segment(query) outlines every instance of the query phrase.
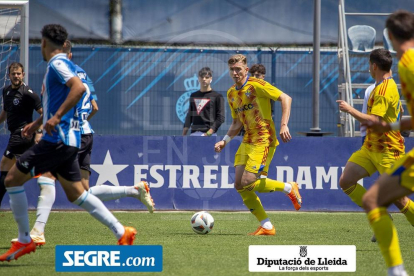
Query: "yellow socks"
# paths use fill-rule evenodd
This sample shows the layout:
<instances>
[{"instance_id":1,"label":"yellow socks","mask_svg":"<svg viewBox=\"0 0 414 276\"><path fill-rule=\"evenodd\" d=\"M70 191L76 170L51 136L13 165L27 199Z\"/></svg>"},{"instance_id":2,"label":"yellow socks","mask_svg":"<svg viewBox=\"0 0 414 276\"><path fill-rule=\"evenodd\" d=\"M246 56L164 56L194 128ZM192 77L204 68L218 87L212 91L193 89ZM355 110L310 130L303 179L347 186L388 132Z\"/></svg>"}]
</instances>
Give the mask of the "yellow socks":
<instances>
[{"instance_id":1,"label":"yellow socks","mask_svg":"<svg viewBox=\"0 0 414 276\"><path fill-rule=\"evenodd\" d=\"M252 191L256 191L260 193L265 193L278 191L276 192L283 192L285 185L285 183L280 181L274 180L267 178L263 178L257 180L251 184L245 187L244 186L244 190Z\"/></svg>"},{"instance_id":2,"label":"yellow socks","mask_svg":"<svg viewBox=\"0 0 414 276\"><path fill-rule=\"evenodd\" d=\"M352 201L358 205L360 207L362 207L362 200L363 196L366 192L366 189L362 186L358 184L355 184L355 185L345 190L343 190L345 194L346 194L350 197Z\"/></svg>"},{"instance_id":3,"label":"yellow socks","mask_svg":"<svg viewBox=\"0 0 414 276\"><path fill-rule=\"evenodd\" d=\"M254 191L250 191L245 189L241 190L238 190L238 191L242 198L244 203L251 212L258 220L259 222L267 218L269 218L268 217L259 198Z\"/></svg>"},{"instance_id":4,"label":"yellow socks","mask_svg":"<svg viewBox=\"0 0 414 276\"><path fill-rule=\"evenodd\" d=\"M400 211L402 213L406 216L406 218L409 222L410 224L414 226L414 203L413 201L409 199L409 201L407 203Z\"/></svg>"},{"instance_id":5,"label":"yellow socks","mask_svg":"<svg viewBox=\"0 0 414 276\"><path fill-rule=\"evenodd\" d=\"M388 214L387 209L383 207L377 208L369 212L367 216L370 224L374 232L376 237L382 254L385 260L386 264L388 268L394 266L401 265L403 262L399 245L398 237L396 229L391 219Z\"/></svg>"}]
</instances>

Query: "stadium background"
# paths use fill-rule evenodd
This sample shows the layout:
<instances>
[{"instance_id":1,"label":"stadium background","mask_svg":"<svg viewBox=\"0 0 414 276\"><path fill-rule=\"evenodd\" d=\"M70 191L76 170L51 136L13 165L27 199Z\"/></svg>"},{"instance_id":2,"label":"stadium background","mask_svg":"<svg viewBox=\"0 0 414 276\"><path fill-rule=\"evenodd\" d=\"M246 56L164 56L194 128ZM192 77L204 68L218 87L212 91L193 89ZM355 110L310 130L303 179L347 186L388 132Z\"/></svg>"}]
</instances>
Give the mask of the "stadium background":
<instances>
[{"instance_id":1,"label":"stadium background","mask_svg":"<svg viewBox=\"0 0 414 276\"><path fill-rule=\"evenodd\" d=\"M137 180L134 169L137 164L160 165L194 165L204 172L204 161L213 155L205 145L195 138L181 139L182 127L182 116L190 92L197 90L197 82L194 77L202 66L210 66L214 72L212 88L224 95L232 83L227 70L227 60L230 55L240 53L247 55L249 64L262 63L267 67L266 80L293 97L292 111L289 126L294 139L293 143L280 146L272 164L272 169L283 164L292 168L296 181L299 167L310 167L312 172L311 178L313 183L320 181L313 172L321 165L327 172L331 166L344 167L348 156L361 145L359 138L322 138L318 139L298 138L298 132L309 130L312 124L312 39L313 1L229 1L158 1L156 6L153 1L122 0L123 30L124 45L113 45L110 40L110 23L109 1L73 1L31 0L30 5L30 36L29 63L30 85L35 91L39 92L46 65L41 56L39 42L41 29L44 24L57 23L65 25L74 43L74 62L84 68L94 83L100 110L91 123L96 133L96 142L91 164L102 165L109 151L114 163L130 166L117 176L118 185L130 185ZM337 133L338 112L337 108L339 67L336 47L338 32L338 0L323 0L322 4L320 90L320 126L323 131ZM153 189L155 200L160 199L159 207L163 209L226 209L245 210L235 190L208 205L195 196L181 196L178 190L168 189L167 185ZM310 189L302 178L303 194L308 198L304 210L358 210L339 189ZM414 2L402 0L378 4L374 0L363 1L346 1L347 11L370 12L389 12L401 8L414 10ZM159 151L163 148L162 141L174 141L171 146L184 145L190 150L204 148L200 151L188 152L166 164L162 151L153 159L141 159L140 153ZM368 71L367 53L362 53L351 57L351 68L361 71L353 76L353 82L373 83ZM384 17L349 18L346 25L367 24L377 29L377 46L382 45L382 32L384 24ZM31 208L35 207L38 190L33 182L27 186ZM18 59L18 46L13 46L0 57L2 61ZM122 209L137 208L130 199L112 203L111 208ZM59 189L55 208L73 208ZM269 209L284 210L289 207L265 197L264 202ZM231 121L229 108L226 104L226 121L217 134L224 135ZM94 171L91 177L91 185L98 184L100 175ZM234 142L232 147L227 150L226 156L233 156L238 144ZM218 158L217 164L231 166L231 161ZM154 143L144 144L144 136L154 136ZM0 142L4 149L8 137L2 134ZM354 91L355 99L364 94L361 88ZM276 104L276 123L280 118L280 107ZM113 180L99 184L117 185ZM213 143L215 138L208 138L206 145ZM155 184L156 179L149 177L148 182ZM191 204L187 205L189 198L197 199ZM1 62L2 70L7 66L7 62ZM320 185L331 185L322 181ZM364 183L372 183L373 178ZM200 180L201 188L205 184Z\"/></svg>"}]
</instances>

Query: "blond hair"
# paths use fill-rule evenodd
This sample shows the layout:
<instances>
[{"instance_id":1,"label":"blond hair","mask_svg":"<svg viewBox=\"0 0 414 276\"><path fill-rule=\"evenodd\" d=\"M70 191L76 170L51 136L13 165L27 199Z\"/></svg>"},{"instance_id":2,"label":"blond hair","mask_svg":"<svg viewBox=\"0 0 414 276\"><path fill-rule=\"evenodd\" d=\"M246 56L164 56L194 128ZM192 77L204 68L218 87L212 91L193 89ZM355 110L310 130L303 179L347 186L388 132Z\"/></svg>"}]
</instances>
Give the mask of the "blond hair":
<instances>
[{"instance_id":1,"label":"blond hair","mask_svg":"<svg viewBox=\"0 0 414 276\"><path fill-rule=\"evenodd\" d=\"M237 54L232 56L231 56L229 60L228 61L228 65L233 65L239 62L243 63L241 64L247 65L247 60L245 56L241 54Z\"/></svg>"}]
</instances>

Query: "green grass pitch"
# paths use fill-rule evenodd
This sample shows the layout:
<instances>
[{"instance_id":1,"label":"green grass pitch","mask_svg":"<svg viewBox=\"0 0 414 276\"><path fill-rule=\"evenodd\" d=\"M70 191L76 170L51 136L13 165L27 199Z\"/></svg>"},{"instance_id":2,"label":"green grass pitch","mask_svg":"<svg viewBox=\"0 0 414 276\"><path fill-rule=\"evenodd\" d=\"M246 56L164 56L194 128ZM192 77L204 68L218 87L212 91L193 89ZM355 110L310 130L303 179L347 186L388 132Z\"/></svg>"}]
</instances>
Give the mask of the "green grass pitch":
<instances>
[{"instance_id":1,"label":"green grass pitch","mask_svg":"<svg viewBox=\"0 0 414 276\"><path fill-rule=\"evenodd\" d=\"M114 245L116 241L111 232L84 212L52 212L46 230L46 245L32 254L21 257L18 261L7 263L0 263L0 275L8 276L41 275L171 275L183 276L188 275L207 276L229 275L271 275L267 273L249 273L248 268L248 246L265 244L280 245L357 245L357 273L311 273L311 275L386 275L386 268L377 244L370 241L372 234L364 213L328 213L306 212L269 212L270 218L277 230L276 236L247 236L246 234L255 230L258 225L253 216L246 212L211 212L215 220L214 230L209 235L196 235L190 227L190 218L194 212L160 212L152 214L140 212L115 212L116 216L122 224L137 227L138 233L135 244L162 245L164 252L163 273L56 273L54 263L55 245ZM402 252L407 271L414 275L414 229L401 214L392 214L398 230ZM9 249L11 239L16 237L17 228L11 212L0 212L0 250L2 254ZM306 273L281 273L279 274L299 276ZM35 212L30 212L31 226L35 219Z\"/></svg>"}]
</instances>

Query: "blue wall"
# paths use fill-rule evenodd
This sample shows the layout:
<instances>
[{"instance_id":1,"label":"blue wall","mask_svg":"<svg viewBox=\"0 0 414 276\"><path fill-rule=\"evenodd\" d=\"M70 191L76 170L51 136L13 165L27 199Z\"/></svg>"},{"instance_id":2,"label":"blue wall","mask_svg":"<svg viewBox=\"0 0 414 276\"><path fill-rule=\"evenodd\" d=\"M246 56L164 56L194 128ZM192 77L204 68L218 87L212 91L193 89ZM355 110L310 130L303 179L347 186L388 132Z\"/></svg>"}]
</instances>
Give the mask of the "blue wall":
<instances>
[{"instance_id":1,"label":"blue wall","mask_svg":"<svg viewBox=\"0 0 414 276\"><path fill-rule=\"evenodd\" d=\"M138 136L95 136L92 158L92 173L89 186L100 185L131 185L145 179L150 183L151 193L158 209L169 210L246 210L239 195L233 187L234 179L234 155L240 143L237 137L220 155L214 152L214 144L221 138L209 137ZM348 159L355 150L359 149L361 142L360 138L303 138L295 138L290 142L279 146L270 166L269 177L283 181L295 181L299 183L303 200L303 211L362 211L340 190L338 180ZM290 200L282 193L259 194L266 210L294 210ZM119 200L104 203L111 209L121 209L144 210L143 204L132 198L124 198ZM33 180L25 185L29 201L29 208L35 208L39 191L36 182ZM58 190L54 209L76 209L77 207L68 202L60 186L57 184ZM363 185L368 188L378 176L374 176L363 180ZM0 148L6 148L7 136L0 136ZM406 142L408 150L414 146L413 138ZM3 208L9 209L7 195L3 202Z\"/></svg>"}]
</instances>

